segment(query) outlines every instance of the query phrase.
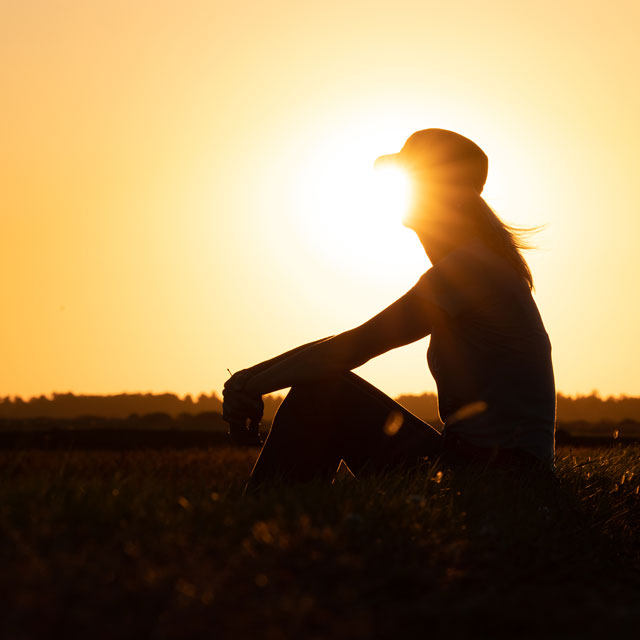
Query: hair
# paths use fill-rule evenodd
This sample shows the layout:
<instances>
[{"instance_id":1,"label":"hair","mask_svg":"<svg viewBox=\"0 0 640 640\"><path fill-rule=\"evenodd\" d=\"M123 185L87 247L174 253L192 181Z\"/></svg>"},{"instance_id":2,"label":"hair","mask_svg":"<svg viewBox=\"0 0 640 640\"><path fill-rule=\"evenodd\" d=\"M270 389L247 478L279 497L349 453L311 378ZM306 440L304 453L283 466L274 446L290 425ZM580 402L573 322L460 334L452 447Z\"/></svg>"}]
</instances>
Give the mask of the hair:
<instances>
[{"instance_id":1,"label":"hair","mask_svg":"<svg viewBox=\"0 0 640 640\"><path fill-rule=\"evenodd\" d=\"M477 230L484 242L494 251L509 263L516 272L526 283L530 290L534 290L533 278L527 262L522 254L522 250L529 250L538 248L528 240L533 235L541 230L545 226L523 227L509 225L503 222L483 198L479 197L477 201L477 209L475 219Z\"/></svg>"}]
</instances>

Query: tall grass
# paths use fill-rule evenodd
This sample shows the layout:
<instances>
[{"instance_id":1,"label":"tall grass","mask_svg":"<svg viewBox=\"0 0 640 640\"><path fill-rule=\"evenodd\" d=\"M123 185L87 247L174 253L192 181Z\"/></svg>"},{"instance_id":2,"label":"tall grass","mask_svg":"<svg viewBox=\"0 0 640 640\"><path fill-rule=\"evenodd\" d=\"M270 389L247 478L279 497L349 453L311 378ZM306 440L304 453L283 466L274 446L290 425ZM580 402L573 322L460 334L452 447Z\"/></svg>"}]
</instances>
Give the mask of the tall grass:
<instances>
[{"instance_id":1,"label":"tall grass","mask_svg":"<svg viewBox=\"0 0 640 640\"><path fill-rule=\"evenodd\" d=\"M510 473L452 472L435 464L410 472L338 480L332 485L317 483L296 487L274 486L258 494L242 496L242 489L256 453L224 447L209 450L113 452L5 452L0 455L0 506L2 610L0 632L2 638L64 637L121 638L336 638L411 637L444 634L448 637L594 637L626 630L635 633L640 617L640 548L636 539L640 530L640 448L634 446L605 449L558 450L557 479Z\"/></svg>"}]
</instances>

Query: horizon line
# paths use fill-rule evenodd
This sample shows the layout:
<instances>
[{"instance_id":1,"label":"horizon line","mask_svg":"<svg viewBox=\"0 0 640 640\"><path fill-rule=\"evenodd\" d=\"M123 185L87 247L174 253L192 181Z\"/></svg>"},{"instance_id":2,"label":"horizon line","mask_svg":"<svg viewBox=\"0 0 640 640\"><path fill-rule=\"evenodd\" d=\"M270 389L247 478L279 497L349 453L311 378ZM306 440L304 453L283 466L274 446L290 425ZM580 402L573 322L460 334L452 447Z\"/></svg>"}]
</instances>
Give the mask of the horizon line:
<instances>
[{"instance_id":1,"label":"horizon line","mask_svg":"<svg viewBox=\"0 0 640 640\"><path fill-rule=\"evenodd\" d=\"M110 393L94 393L67 391L53 391L27 397L20 394L14 394L0 395L0 402L13 402L19 399L24 402L35 400L44 399L52 401L55 396L102 397L126 396L130 395L153 396L172 395L182 402L190 400L194 403L198 402L201 395L210 398L215 397L222 402L222 393L212 389L209 393L203 391L196 393L190 393L180 394L174 391L122 391ZM599 390L593 389L588 393L579 392L572 394L557 390L555 395L573 399L594 397L604 401L636 398L640 399L640 394L636 395L624 393L603 395ZM393 398L408 396L438 395L436 391L427 390L420 392L403 392L389 396ZM278 397L287 395L280 390L269 394L265 394L265 397Z\"/></svg>"}]
</instances>

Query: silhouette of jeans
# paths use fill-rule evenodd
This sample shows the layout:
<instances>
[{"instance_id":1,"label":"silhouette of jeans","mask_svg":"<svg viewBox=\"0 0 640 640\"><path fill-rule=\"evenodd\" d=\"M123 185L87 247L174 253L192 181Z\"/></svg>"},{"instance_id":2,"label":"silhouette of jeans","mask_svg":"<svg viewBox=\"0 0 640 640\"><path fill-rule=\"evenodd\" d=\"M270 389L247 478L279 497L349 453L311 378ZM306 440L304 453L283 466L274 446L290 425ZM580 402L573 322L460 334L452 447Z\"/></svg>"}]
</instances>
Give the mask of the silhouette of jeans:
<instances>
[{"instance_id":1,"label":"silhouette of jeans","mask_svg":"<svg viewBox=\"0 0 640 640\"><path fill-rule=\"evenodd\" d=\"M305 482L319 477L332 478L342 459L355 474L365 471L379 472L398 466L413 467L425 458L435 459L442 453L444 439L438 431L415 416L381 391L352 372L348 372L324 381L292 387L277 411L269 433L251 475L248 487L254 487L266 481Z\"/></svg>"},{"instance_id":2,"label":"silhouette of jeans","mask_svg":"<svg viewBox=\"0 0 640 640\"><path fill-rule=\"evenodd\" d=\"M342 459L353 473L380 472L399 466L410 468L427 459L431 462L438 459L449 468L474 467L479 470L506 470L519 472L549 473L548 467L529 452L513 449L492 449L475 446L452 434L441 435L435 428L421 420L381 391L352 372L348 372L320 382L292 387L274 417L271 429L252 472L247 488L254 488L268 481L278 480L291 483L308 481L318 478L332 479Z\"/></svg>"}]
</instances>

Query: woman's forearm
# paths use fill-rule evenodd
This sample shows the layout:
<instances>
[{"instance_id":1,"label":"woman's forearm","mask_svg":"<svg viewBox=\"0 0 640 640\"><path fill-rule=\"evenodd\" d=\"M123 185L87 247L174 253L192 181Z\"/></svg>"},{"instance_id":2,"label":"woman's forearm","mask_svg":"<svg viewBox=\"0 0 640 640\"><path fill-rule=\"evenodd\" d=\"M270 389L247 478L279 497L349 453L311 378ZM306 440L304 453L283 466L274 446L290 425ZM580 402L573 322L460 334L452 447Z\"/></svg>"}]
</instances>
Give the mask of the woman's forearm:
<instances>
[{"instance_id":1,"label":"woman's forearm","mask_svg":"<svg viewBox=\"0 0 640 640\"><path fill-rule=\"evenodd\" d=\"M245 371L252 375L255 375L262 372L287 359L294 354L298 352L325 341L333 337L334 336L329 336L322 339L317 340L301 345L279 355L248 368Z\"/></svg>"},{"instance_id":2,"label":"woman's forearm","mask_svg":"<svg viewBox=\"0 0 640 640\"><path fill-rule=\"evenodd\" d=\"M352 332L348 331L337 336L310 344L303 349L293 350L287 358L283 358L270 367L263 369L250 377L246 385L246 389L249 393L262 395L298 384L302 384L315 381L341 373L361 364L354 349Z\"/></svg>"}]
</instances>

